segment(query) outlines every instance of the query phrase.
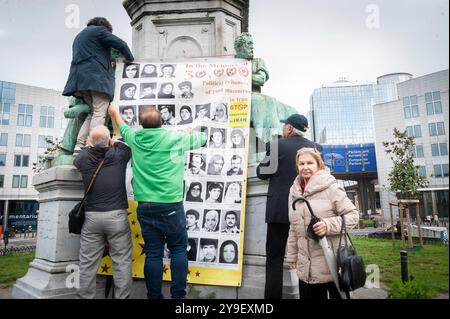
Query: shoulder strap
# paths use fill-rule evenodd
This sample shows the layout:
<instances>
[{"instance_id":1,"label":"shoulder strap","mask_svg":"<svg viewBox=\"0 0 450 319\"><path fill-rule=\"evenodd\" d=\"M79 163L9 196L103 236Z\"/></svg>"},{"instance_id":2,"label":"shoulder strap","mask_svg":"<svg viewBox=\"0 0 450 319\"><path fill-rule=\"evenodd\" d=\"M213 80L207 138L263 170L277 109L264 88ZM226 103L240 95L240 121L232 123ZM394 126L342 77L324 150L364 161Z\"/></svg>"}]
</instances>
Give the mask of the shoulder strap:
<instances>
[{"instance_id":1,"label":"shoulder strap","mask_svg":"<svg viewBox=\"0 0 450 319\"><path fill-rule=\"evenodd\" d=\"M96 170L91 178L89 185L86 191L81 203L83 204L97 176L101 168L102 167L105 160L106 159L103 159L98 166Z\"/></svg>"},{"instance_id":2,"label":"shoulder strap","mask_svg":"<svg viewBox=\"0 0 450 319\"><path fill-rule=\"evenodd\" d=\"M348 242L349 241L351 246L354 250L355 249L352 241L346 229L345 220L345 216L343 215L341 216L342 220L340 236L339 245L340 248L341 246L342 237L344 236L345 240L345 246L348 246ZM348 241L346 240L348 239Z\"/></svg>"},{"instance_id":3,"label":"shoulder strap","mask_svg":"<svg viewBox=\"0 0 450 319\"><path fill-rule=\"evenodd\" d=\"M341 247L342 239L343 235L345 238L345 245L347 246L346 228L345 223L345 218L342 214L341 219L341 229L340 233L339 246L337 247Z\"/></svg>"}]
</instances>

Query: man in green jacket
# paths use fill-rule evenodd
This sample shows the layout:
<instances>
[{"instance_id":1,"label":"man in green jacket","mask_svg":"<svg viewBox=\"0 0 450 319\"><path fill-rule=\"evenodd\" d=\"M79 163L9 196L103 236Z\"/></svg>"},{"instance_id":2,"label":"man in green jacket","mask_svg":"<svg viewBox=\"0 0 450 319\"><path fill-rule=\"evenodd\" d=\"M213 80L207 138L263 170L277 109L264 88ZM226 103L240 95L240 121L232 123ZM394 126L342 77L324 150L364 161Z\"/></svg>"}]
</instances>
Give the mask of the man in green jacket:
<instances>
[{"instance_id":1,"label":"man in green jacket","mask_svg":"<svg viewBox=\"0 0 450 319\"><path fill-rule=\"evenodd\" d=\"M166 242L171 254L171 275L172 279L171 292L172 298L185 298L188 265L186 219L183 204L184 152L195 149L205 146L207 140L205 133L193 132L189 129L183 132L170 131L161 127L162 121L160 112L155 108L147 108L139 116L140 125L144 126L142 130L135 131L124 123L116 106L110 105L108 112L117 125L124 140L132 150L133 172L133 188L135 199L138 203L137 214L145 244L144 248L146 255L144 273L149 299L163 299L161 291L162 286L164 245Z\"/></svg>"}]
</instances>

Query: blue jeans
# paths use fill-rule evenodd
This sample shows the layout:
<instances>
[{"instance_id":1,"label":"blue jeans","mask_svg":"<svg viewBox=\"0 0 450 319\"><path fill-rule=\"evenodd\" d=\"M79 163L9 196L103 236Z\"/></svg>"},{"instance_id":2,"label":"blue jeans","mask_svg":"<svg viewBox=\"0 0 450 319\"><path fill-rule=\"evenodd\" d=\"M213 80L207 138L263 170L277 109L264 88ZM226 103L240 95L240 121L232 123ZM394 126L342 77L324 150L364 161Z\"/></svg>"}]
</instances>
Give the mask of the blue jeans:
<instances>
[{"instance_id":1,"label":"blue jeans","mask_svg":"<svg viewBox=\"0 0 450 319\"><path fill-rule=\"evenodd\" d=\"M177 299L185 298L188 266L187 249L187 241L186 220L183 203L139 203L137 210L137 214L145 244L144 248L146 256L144 268L144 273L147 290L147 297L150 299L162 299L164 298L161 292L162 284L164 244L166 243L171 255L171 262L170 266L172 279L171 288L171 297Z\"/></svg>"}]
</instances>

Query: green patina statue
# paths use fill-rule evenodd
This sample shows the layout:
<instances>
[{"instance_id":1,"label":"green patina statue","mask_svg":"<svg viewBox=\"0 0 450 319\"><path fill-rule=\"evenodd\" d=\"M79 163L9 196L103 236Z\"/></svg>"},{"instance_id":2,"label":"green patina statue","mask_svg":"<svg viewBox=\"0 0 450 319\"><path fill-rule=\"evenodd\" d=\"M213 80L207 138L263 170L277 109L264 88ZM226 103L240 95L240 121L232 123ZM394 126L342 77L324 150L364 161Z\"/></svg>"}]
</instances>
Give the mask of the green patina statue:
<instances>
[{"instance_id":1,"label":"green patina statue","mask_svg":"<svg viewBox=\"0 0 450 319\"><path fill-rule=\"evenodd\" d=\"M71 96L68 98L69 104L69 108L64 111L64 117L69 119L63 138L57 145L55 152L48 152L44 159L45 168L63 165L73 165L73 152L75 147L78 134L88 114L92 112L92 107L89 105L82 99ZM112 131L111 121L108 115L105 120L105 125Z\"/></svg>"},{"instance_id":2,"label":"green patina statue","mask_svg":"<svg viewBox=\"0 0 450 319\"><path fill-rule=\"evenodd\" d=\"M54 154L50 153L46 156L46 160L51 162L51 167L62 165L72 165L73 161L73 153L75 146L78 133L82 125L88 114L92 111L92 107L86 103L85 103L83 99L77 98L72 96L68 98L69 102L69 108L64 111L64 117L69 119L62 141L57 145L58 151Z\"/></svg>"},{"instance_id":3,"label":"green patina statue","mask_svg":"<svg viewBox=\"0 0 450 319\"><path fill-rule=\"evenodd\" d=\"M261 94L261 88L269 78L269 73L262 58L253 58L253 40L251 34L244 32L235 39L234 45L236 54L235 57L249 60L252 60L252 85L251 108L251 125L255 132L256 137L261 141L265 143L269 142L274 135L282 135L282 124L279 119L284 119L293 114L299 112L293 107L285 104L270 96Z\"/></svg>"}]
</instances>

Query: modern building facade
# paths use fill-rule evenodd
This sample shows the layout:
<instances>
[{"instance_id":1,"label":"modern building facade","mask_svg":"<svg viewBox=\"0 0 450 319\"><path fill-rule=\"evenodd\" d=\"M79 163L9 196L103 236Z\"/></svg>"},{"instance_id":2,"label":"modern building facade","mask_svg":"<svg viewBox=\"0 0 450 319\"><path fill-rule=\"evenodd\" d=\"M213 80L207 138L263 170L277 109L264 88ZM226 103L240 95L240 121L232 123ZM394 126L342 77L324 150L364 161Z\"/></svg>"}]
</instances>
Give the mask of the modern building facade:
<instances>
[{"instance_id":1,"label":"modern building facade","mask_svg":"<svg viewBox=\"0 0 450 319\"><path fill-rule=\"evenodd\" d=\"M39 158L43 156L49 144L46 139L54 140L63 136L67 121L63 114L63 109L67 107L67 98L62 96L60 92L53 90L8 82L0 81L0 224L5 230L6 227L20 229L31 226L36 228L37 193L32 185L33 167L35 162L39 165Z\"/></svg>"},{"instance_id":2,"label":"modern building facade","mask_svg":"<svg viewBox=\"0 0 450 319\"><path fill-rule=\"evenodd\" d=\"M317 142L323 144L356 144L373 143L375 139L374 130L374 123L372 115L372 105L390 101L397 99L397 91L396 84L402 81L412 78L412 75L407 73L395 73L382 76L378 78L376 83L361 83L351 82L344 79L339 80L330 84L326 84L321 87L314 90L310 100L310 108L309 117L311 138Z\"/></svg>"},{"instance_id":3,"label":"modern building facade","mask_svg":"<svg viewBox=\"0 0 450 319\"><path fill-rule=\"evenodd\" d=\"M422 216L437 213L440 218L448 218L449 188L449 158L448 154L449 144L449 71L448 69L398 83L397 87L398 99L389 102L373 105L373 115L375 126L376 150L381 207L386 218L389 214L389 201L395 199L395 195L387 190L389 184L388 175L393 165L387 157L381 142L393 140L393 129L396 128L402 131L406 130L410 136L415 136L416 147L413 151L415 162L419 167L419 173L428 177L429 184L427 188L421 190L421 204L420 211Z\"/></svg>"}]
</instances>

